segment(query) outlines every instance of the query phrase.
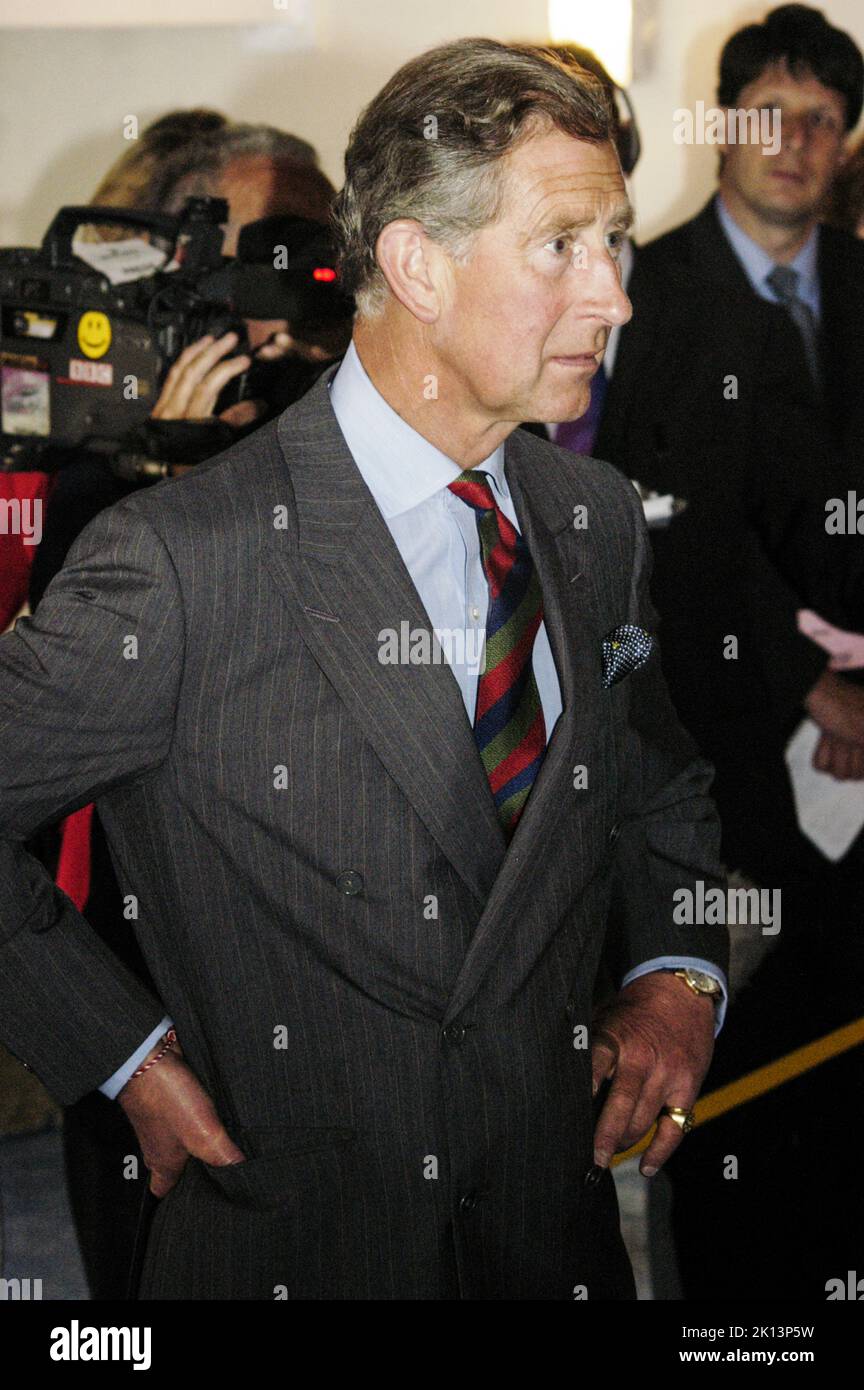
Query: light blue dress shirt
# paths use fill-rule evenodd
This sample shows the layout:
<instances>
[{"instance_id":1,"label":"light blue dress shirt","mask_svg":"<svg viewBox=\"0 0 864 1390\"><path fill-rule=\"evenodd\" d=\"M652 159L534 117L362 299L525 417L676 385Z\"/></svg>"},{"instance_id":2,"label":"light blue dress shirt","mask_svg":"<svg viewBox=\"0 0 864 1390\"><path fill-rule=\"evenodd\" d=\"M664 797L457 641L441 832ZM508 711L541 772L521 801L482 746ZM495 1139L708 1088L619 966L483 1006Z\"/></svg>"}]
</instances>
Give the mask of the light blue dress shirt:
<instances>
[{"instance_id":1,"label":"light blue dress shirt","mask_svg":"<svg viewBox=\"0 0 864 1390\"><path fill-rule=\"evenodd\" d=\"M463 470L400 418L373 386L352 343L330 385L331 405L352 456L391 533L434 629L478 633L478 643L485 634L489 592L483 570L475 512L447 487ZM535 638L533 666L546 726L547 743L562 710L560 687L545 625L541 623ZM716 964L698 958L665 956L646 961L627 973L620 987L653 970L689 967L707 972L720 981L724 995L716 1010L715 1036L724 1022L728 984ZM469 721L473 725L479 672L467 642L464 649L443 647L456 658L450 664L461 693ZM504 444L476 467L487 475L499 507L521 533L504 470ZM98 1089L113 1099L172 1021L167 1016L130 1060Z\"/></svg>"},{"instance_id":2,"label":"light blue dress shirt","mask_svg":"<svg viewBox=\"0 0 864 1390\"><path fill-rule=\"evenodd\" d=\"M155 1045L168 1028L172 1026L172 1019L167 1015L125 1063L104 1083L99 1087L100 1091L113 1100L135 1071L142 1063L147 1054Z\"/></svg>"},{"instance_id":3,"label":"light blue dress shirt","mask_svg":"<svg viewBox=\"0 0 864 1390\"><path fill-rule=\"evenodd\" d=\"M755 291L762 298L775 304L781 301L766 280L778 263L736 223L719 192L714 200L719 221L734 252ZM810 307L818 324L821 314L821 300L818 270L819 225L817 225L804 245L788 266L799 273L797 292L802 301Z\"/></svg>"}]
</instances>

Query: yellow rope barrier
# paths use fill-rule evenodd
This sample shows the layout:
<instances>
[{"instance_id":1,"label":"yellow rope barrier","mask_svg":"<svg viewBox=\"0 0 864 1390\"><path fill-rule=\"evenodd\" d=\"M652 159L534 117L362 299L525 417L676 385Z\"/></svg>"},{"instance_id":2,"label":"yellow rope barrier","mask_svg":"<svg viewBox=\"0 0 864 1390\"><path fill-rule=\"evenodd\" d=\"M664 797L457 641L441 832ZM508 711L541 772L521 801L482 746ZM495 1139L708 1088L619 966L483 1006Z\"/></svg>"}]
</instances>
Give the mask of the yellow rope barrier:
<instances>
[{"instance_id":1,"label":"yellow rope barrier","mask_svg":"<svg viewBox=\"0 0 864 1390\"><path fill-rule=\"evenodd\" d=\"M696 1124L702 1124L787 1082L864 1041L864 1018L861 1018L754 1071L698 1099L694 1107ZM653 1127L651 1132L629 1149L612 1157L613 1167L639 1154L648 1147L654 1132Z\"/></svg>"}]
</instances>

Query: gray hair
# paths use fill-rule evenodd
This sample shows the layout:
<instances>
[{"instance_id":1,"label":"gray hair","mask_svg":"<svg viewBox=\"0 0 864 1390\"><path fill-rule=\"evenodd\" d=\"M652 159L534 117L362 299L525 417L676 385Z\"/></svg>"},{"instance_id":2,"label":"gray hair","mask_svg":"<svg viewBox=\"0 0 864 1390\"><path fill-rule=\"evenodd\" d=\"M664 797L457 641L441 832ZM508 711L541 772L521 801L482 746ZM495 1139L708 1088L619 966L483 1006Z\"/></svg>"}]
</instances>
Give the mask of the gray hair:
<instances>
[{"instance_id":1,"label":"gray hair","mask_svg":"<svg viewBox=\"0 0 864 1390\"><path fill-rule=\"evenodd\" d=\"M374 318L385 306L389 290L374 253L378 237L385 225L398 218L414 219L457 259L465 259L475 233L498 217L505 189L499 166L503 157L540 128L556 127L574 138L595 142L614 140L612 107L606 91L592 74L565 64L549 52L472 37L442 45L406 63L362 112L352 131L345 157L346 180L332 207L344 289L355 296L360 315Z\"/></svg>"}]
</instances>

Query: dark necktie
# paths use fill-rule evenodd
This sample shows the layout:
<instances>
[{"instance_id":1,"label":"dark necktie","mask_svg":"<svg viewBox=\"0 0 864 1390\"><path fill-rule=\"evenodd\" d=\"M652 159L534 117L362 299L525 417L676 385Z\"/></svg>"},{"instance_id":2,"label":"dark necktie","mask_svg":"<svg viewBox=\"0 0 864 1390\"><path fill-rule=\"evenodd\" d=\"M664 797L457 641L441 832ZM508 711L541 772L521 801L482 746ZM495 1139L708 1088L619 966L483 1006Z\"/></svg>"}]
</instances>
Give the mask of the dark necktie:
<instances>
[{"instance_id":1,"label":"dark necktie","mask_svg":"<svg viewBox=\"0 0 864 1390\"><path fill-rule=\"evenodd\" d=\"M506 838L511 839L545 754L546 740L545 722L532 665L533 644L543 616L541 589L526 542L495 502L487 475L469 468L447 486L475 512L483 567L489 590L484 669L478 679L474 734Z\"/></svg>"},{"instance_id":2,"label":"dark necktie","mask_svg":"<svg viewBox=\"0 0 864 1390\"><path fill-rule=\"evenodd\" d=\"M608 379L602 362L592 381L590 405L584 415L575 420L564 422L558 425L554 433L554 443L575 453L590 456L599 427Z\"/></svg>"},{"instance_id":3,"label":"dark necktie","mask_svg":"<svg viewBox=\"0 0 864 1390\"><path fill-rule=\"evenodd\" d=\"M814 385L819 389L821 380L818 339L818 327L812 309L798 294L799 272L788 266L776 265L766 278L766 283L770 286L798 329L803 342L807 363Z\"/></svg>"}]
</instances>

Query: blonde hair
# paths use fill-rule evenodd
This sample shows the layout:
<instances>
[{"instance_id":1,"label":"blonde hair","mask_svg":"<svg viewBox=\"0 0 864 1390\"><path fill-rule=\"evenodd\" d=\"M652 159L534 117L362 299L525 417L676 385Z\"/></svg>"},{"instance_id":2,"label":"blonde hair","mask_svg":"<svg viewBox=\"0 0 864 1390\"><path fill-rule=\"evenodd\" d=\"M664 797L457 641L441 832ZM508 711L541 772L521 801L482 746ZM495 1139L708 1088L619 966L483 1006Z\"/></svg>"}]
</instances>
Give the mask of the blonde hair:
<instances>
[{"instance_id":1,"label":"blonde hair","mask_svg":"<svg viewBox=\"0 0 864 1390\"><path fill-rule=\"evenodd\" d=\"M206 107L171 112L150 124L110 168L99 184L91 199L91 204L139 210L161 210L160 187L164 179L165 168L200 138L225 129L229 124L228 117Z\"/></svg>"}]
</instances>

